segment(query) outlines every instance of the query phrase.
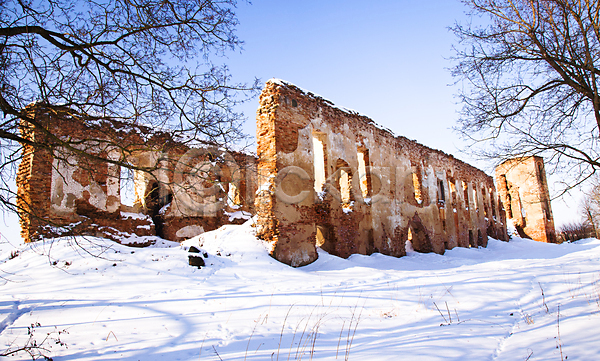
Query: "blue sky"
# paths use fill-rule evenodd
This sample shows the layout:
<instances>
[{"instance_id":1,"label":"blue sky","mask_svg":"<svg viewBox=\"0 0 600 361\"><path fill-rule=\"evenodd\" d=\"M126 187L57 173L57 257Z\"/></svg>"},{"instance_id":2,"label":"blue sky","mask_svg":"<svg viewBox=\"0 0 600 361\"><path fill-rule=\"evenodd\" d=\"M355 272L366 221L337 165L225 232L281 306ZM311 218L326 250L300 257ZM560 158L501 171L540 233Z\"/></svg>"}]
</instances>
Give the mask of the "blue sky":
<instances>
[{"instance_id":1,"label":"blue sky","mask_svg":"<svg viewBox=\"0 0 600 361\"><path fill-rule=\"evenodd\" d=\"M356 110L397 134L451 154L492 174L495 163L489 161L477 161L468 154L458 152L465 143L451 129L456 123L460 106L456 97L458 86L452 86L454 80L450 74L452 46L457 40L449 29L456 21L467 22L464 5L457 0L375 0L371 1L341 0L254 0L251 5L241 0L236 11L240 22L237 34L245 43L242 53L229 53L227 58L214 60L228 64L235 81L251 82L256 76L264 82L271 78L281 78L332 101L337 105ZM239 107L249 117L243 129L254 138L255 132L255 112L259 104L257 98ZM577 207L566 208L564 202L552 201L552 207L557 224L576 217ZM5 223L0 220L0 232L6 234ZM9 217L8 224L16 224L13 217ZM11 233L17 234L18 230L12 229Z\"/></svg>"},{"instance_id":2,"label":"blue sky","mask_svg":"<svg viewBox=\"0 0 600 361\"><path fill-rule=\"evenodd\" d=\"M455 153L460 141L450 130L456 121L455 87L449 86L453 81L448 68L454 36L448 29L456 20L463 17L463 5L455 0L424 1L403 0L389 1L289 1L257 0L251 5L240 3L237 11L240 22L237 33L245 43L243 52L239 55L235 54L225 59L237 80L252 79L253 75L264 81L274 77L283 79L324 97L341 106L356 110L398 134L450 153ZM254 114L259 101L254 100L242 108L250 118L246 128L248 133L254 134Z\"/></svg>"},{"instance_id":3,"label":"blue sky","mask_svg":"<svg viewBox=\"0 0 600 361\"><path fill-rule=\"evenodd\" d=\"M333 101L337 105L356 110L394 132L433 148L442 150L483 170L492 175L495 162L477 160L467 152L460 152L466 143L451 129L456 123L461 106L456 96L460 86L451 75L454 35L448 28L457 22L464 23L470 20L465 14L466 8L459 0L381 0L369 1L313 0L295 1L256 0L250 5L244 2L238 4L237 14L239 19L238 35L245 42L243 52L230 55L224 60L229 66L236 81L251 81L255 76L265 81L271 78L280 78ZM566 202L553 200L552 205L557 225L577 218L577 196L566 197ZM255 99L241 107L249 118L244 128L252 137L255 132L255 114L259 100Z\"/></svg>"}]
</instances>

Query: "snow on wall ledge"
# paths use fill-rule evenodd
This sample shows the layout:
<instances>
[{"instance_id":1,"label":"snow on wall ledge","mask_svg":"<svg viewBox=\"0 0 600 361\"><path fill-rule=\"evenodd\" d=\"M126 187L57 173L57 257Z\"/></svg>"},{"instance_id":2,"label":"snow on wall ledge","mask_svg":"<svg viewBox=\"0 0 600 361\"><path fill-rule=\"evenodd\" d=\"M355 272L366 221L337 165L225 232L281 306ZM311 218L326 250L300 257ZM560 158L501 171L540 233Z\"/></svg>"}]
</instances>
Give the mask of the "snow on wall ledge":
<instances>
[{"instance_id":1,"label":"snow on wall ledge","mask_svg":"<svg viewBox=\"0 0 600 361\"><path fill-rule=\"evenodd\" d=\"M495 188L493 178L483 172L441 151L432 149L401 136L396 137L389 131L378 126L370 119L357 113L336 107L331 102L281 80L269 80L262 92L257 116L258 170L260 187L256 199L258 236L272 243L272 255L280 261L295 266L301 266L317 260L316 245L334 255L345 257L355 253L368 254L376 252L394 256L405 256L405 241L410 240L415 250L443 254L446 249L461 247L486 246L488 236L503 240L507 239L505 216Z\"/></svg>"}]
</instances>

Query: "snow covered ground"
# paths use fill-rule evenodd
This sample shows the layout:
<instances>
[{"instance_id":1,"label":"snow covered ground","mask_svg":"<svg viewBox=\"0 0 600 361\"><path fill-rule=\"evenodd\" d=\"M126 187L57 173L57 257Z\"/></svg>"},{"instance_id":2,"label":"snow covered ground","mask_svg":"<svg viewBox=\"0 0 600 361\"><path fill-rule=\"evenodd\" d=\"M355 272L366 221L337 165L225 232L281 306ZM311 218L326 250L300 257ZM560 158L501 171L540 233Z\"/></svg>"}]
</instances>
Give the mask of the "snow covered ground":
<instances>
[{"instance_id":1,"label":"snow covered ground","mask_svg":"<svg viewBox=\"0 0 600 361\"><path fill-rule=\"evenodd\" d=\"M593 239L558 245L515 239L508 243L492 240L486 249L455 248L444 255L412 253L399 259L376 254L371 256L355 255L346 260L319 251L319 259L309 266L293 269L270 258L264 245L252 236L252 228L249 222L242 226L227 226L181 245L164 242L146 249L130 248L99 239L60 240L19 247L17 256L9 260L12 249L5 249L0 256L0 274L3 278L0 295L0 352L27 341L27 327L36 323L35 336L39 343L49 331L55 339L63 329L60 339L66 346L45 342L55 360L392 360L600 360L600 240ZM189 267L187 247L198 243L208 256L206 268ZM73 245L75 241L102 258L92 257ZM27 359L26 353L11 357Z\"/></svg>"}]
</instances>

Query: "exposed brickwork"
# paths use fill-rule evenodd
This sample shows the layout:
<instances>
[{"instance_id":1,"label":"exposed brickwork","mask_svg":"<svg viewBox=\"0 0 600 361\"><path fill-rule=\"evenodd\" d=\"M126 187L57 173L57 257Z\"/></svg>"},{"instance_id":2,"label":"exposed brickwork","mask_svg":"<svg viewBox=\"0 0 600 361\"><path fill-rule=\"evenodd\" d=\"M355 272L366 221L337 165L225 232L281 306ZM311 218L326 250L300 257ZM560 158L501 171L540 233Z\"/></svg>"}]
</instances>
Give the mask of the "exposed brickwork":
<instances>
[{"instance_id":1,"label":"exposed brickwork","mask_svg":"<svg viewBox=\"0 0 600 361\"><path fill-rule=\"evenodd\" d=\"M23 150L23 157L19 166L16 180L18 185L17 196L17 206L19 210L22 237L26 240L35 239L39 239L41 226L45 225L44 219L47 219L49 207L47 201L50 197L50 180L47 174L51 174L51 157L48 151L43 149L36 149L30 145L24 145ZM23 124L22 129L24 136L32 139L34 136L32 129Z\"/></svg>"},{"instance_id":2,"label":"exposed brickwork","mask_svg":"<svg viewBox=\"0 0 600 361\"><path fill-rule=\"evenodd\" d=\"M315 244L332 253L345 258L353 253L369 254L375 251L399 257L405 254L405 243L409 238L417 251L443 253L445 249L461 246L487 245L487 234L506 240L506 229L492 178L483 172L440 151L434 150L378 127L368 118L335 107L330 102L282 81L269 81L260 97L260 106L257 112L258 171L260 186L256 201L258 235L273 244L273 257L294 267L310 263L317 258ZM322 189L318 189L323 174L327 181Z\"/></svg>"},{"instance_id":3,"label":"exposed brickwork","mask_svg":"<svg viewBox=\"0 0 600 361\"><path fill-rule=\"evenodd\" d=\"M454 157L380 128L369 118L336 107L330 102L282 81L269 81L261 94L257 118L257 159L248 155L208 148L196 149L175 141L166 133L156 133L142 127L134 127L109 119L83 119L67 111L49 114L43 107L32 108L42 127L34 128L24 122L22 129L25 136L48 145L42 148L25 145L18 175L18 205L21 209L22 235L28 242L50 236L87 234L120 240L125 235L157 235L169 240L180 241L228 223L241 223L251 213L257 213L257 235L272 244L272 256L292 266L306 265L317 258L317 246L335 255L347 257L354 253L367 254L377 252L398 257L405 255L408 240L415 251L443 253L452 247L486 247L488 236L507 241L505 207L509 207L509 216L521 232L539 240L551 241L555 239L545 175L536 157L522 169L507 161L497 169L498 193L491 177ZM105 158L128 162L134 167L151 171L134 173L135 199L133 206L121 205L121 170L119 165L83 156L78 149ZM49 133L81 140L93 138L96 142L82 142L77 149L65 150L50 138ZM534 201L519 198L524 189L530 189ZM528 172L535 175L533 183L522 175Z\"/></svg>"},{"instance_id":4,"label":"exposed brickwork","mask_svg":"<svg viewBox=\"0 0 600 361\"><path fill-rule=\"evenodd\" d=\"M555 233L554 222L550 203L550 199L543 158L535 156L508 160L499 165L496 169L496 174L498 193L506 211L507 216L512 222L521 236L542 242L557 243L557 238Z\"/></svg>"},{"instance_id":5,"label":"exposed brickwork","mask_svg":"<svg viewBox=\"0 0 600 361\"><path fill-rule=\"evenodd\" d=\"M130 126L111 119L82 118L67 109L55 112L38 105L30 109L39 127L23 122L21 134L42 146L24 145L24 155L17 174L18 198L23 238L27 241L64 235L89 235L107 237L118 241L130 235L145 236L159 235L170 240L179 241L230 223L241 223L241 219L234 219L227 214L244 211L245 216L254 210L254 194L256 190L256 159L241 153L192 148L173 140L169 134L151 131L147 128ZM135 202L133 206L121 205L121 167L109 160L124 161L140 169L134 172ZM60 138L76 140L79 144L73 149L66 149L58 143ZM84 156L83 151L93 156Z\"/></svg>"}]
</instances>

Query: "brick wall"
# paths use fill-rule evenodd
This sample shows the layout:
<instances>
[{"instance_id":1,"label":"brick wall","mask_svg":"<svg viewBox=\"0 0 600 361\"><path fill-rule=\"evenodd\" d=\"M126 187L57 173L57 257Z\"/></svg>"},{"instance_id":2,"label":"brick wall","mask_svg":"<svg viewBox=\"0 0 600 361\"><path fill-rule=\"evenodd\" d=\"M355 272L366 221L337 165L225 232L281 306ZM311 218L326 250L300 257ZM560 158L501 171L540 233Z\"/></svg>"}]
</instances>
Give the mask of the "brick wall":
<instances>
[{"instance_id":1,"label":"brick wall","mask_svg":"<svg viewBox=\"0 0 600 361\"><path fill-rule=\"evenodd\" d=\"M542 157L532 156L528 157L508 160L499 165L496 169L496 177L498 184L498 192L506 210L507 218L511 220L521 237L531 238L537 241L553 243L557 242L544 164Z\"/></svg>"},{"instance_id":2,"label":"brick wall","mask_svg":"<svg viewBox=\"0 0 600 361\"><path fill-rule=\"evenodd\" d=\"M507 239L503 211L497 195L492 177L452 156L391 133L379 127L369 118L335 107L331 102L282 81L272 80L267 83L260 97L260 106L257 112L257 128L259 189L256 201L258 235L272 244L272 253L275 258L293 266L308 264L317 258L316 245L335 255L346 257L353 253L368 254L375 252L396 256L405 255L405 242L409 239L416 251L441 253L456 246L486 246L488 235L501 239Z\"/></svg>"},{"instance_id":3,"label":"brick wall","mask_svg":"<svg viewBox=\"0 0 600 361\"><path fill-rule=\"evenodd\" d=\"M73 235L90 235L111 238L118 241L132 235L143 236L161 236L169 240L180 241L228 223L240 223L254 208L254 193L256 189L256 158L241 153L220 151L216 149L196 149L175 141L168 133L152 131L144 127L134 127L112 119L84 118L67 109L56 111L38 105L29 109L35 116L36 126L22 121L22 134L39 146L24 145L22 162L19 167L17 179L22 236L27 241L35 241L45 237ZM122 163L129 163L134 169L135 202L132 207L121 204ZM68 139L69 145L61 143Z\"/></svg>"}]
</instances>

